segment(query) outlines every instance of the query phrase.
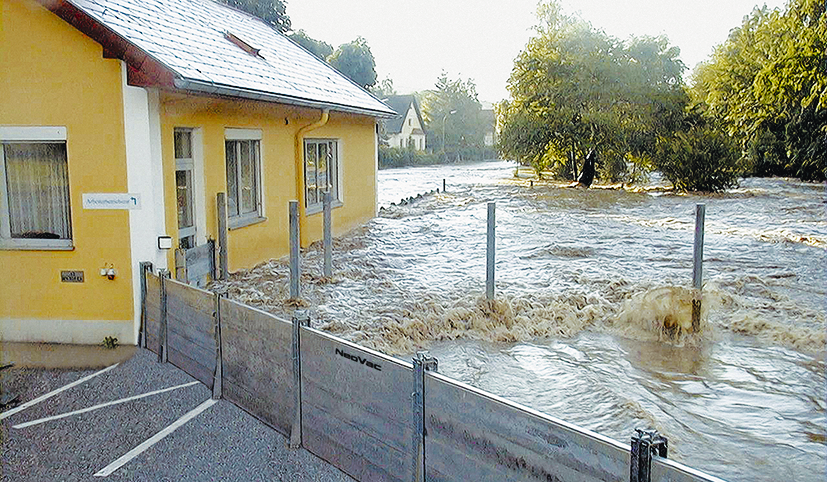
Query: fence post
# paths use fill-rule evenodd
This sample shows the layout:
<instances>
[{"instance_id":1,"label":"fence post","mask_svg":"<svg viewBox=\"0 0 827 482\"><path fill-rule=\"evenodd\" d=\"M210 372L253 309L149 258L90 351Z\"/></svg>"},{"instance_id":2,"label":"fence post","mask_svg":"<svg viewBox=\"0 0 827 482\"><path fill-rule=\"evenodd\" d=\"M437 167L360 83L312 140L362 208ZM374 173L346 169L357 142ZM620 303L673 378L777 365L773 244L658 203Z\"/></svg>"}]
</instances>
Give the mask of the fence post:
<instances>
[{"instance_id":1,"label":"fence post","mask_svg":"<svg viewBox=\"0 0 827 482\"><path fill-rule=\"evenodd\" d=\"M693 284L694 292L692 304L692 327L694 332L700 331L700 324L702 300L702 284L704 231L705 213L705 204L696 204L696 216L693 261Z\"/></svg>"},{"instance_id":2,"label":"fence post","mask_svg":"<svg viewBox=\"0 0 827 482\"><path fill-rule=\"evenodd\" d=\"M160 287L160 305L159 348L158 361L165 364L168 360L168 328L167 305L166 280L170 278L170 272L166 269L159 269Z\"/></svg>"},{"instance_id":3,"label":"fence post","mask_svg":"<svg viewBox=\"0 0 827 482\"><path fill-rule=\"evenodd\" d=\"M228 279L228 223L226 197L226 193L219 192L216 197L217 205L218 227L219 260L220 268L219 279L224 280Z\"/></svg>"},{"instance_id":4,"label":"fence post","mask_svg":"<svg viewBox=\"0 0 827 482\"><path fill-rule=\"evenodd\" d=\"M223 358L222 349L221 326L221 298L227 295L221 293L214 293L214 317L215 321L214 325L216 348L216 366L214 374L212 397L214 399L220 399L223 395Z\"/></svg>"},{"instance_id":5,"label":"fence post","mask_svg":"<svg viewBox=\"0 0 827 482\"><path fill-rule=\"evenodd\" d=\"M438 360L427 353L420 350L412 360L413 364L413 381L412 404L413 414L412 457L412 472L413 482L425 482L425 452L424 448L425 438L425 371L438 372Z\"/></svg>"},{"instance_id":6,"label":"fence post","mask_svg":"<svg viewBox=\"0 0 827 482\"><path fill-rule=\"evenodd\" d=\"M300 298L300 277L301 273L300 264L300 257L299 206L298 201L292 200L289 203L289 221L290 243L290 299L296 299Z\"/></svg>"},{"instance_id":7,"label":"fence post","mask_svg":"<svg viewBox=\"0 0 827 482\"><path fill-rule=\"evenodd\" d=\"M630 474L630 482L651 482L651 460L653 455L657 455L666 459L668 448L668 442L666 438L658 434L656 430L646 431L635 429L636 434L632 436L631 443Z\"/></svg>"},{"instance_id":8,"label":"fence post","mask_svg":"<svg viewBox=\"0 0 827 482\"><path fill-rule=\"evenodd\" d=\"M302 443L302 425L301 382L301 326L309 326L310 322L309 314L304 310L296 310L293 314L292 320L293 324L292 349L294 387L295 413L290 435L290 447L295 449L301 447Z\"/></svg>"},{"instance_id":9,"label":"fence post","mask_svg":"<svg viewBox=\"0 0 827 482\"><path fill-rule=\"evenodd\" d=\"M487 213L487 241L486 286L486 297L489 301L494 299L495 267L495 216L496 202L489 202Z\"/></svg>"},{"instance_id":10,"label":"fence post","mask_svg":"<svg viewBox=\"0 0 827 482\"><path fill-rule=\"evenodd\" d=\"M324 193L323 203L324 233L323 237L324 251L324 267L323 274L325 278L332 278L332 224L331 201L331 193L327 189Z\"/></svg>"},{"instance_id":11,"label":"fence post","mask_svg":"<svg viewBox=\"0 0 827 482\"><path fill-rule=\"evenodd\" d=\"M140 282L140 288L141 304L139 336L140 336L139 345L142 348L146 348L146 309L147 293L146 276L147 272L151 272L153 268L152 262L139 262Z\"/></svg>"},{"instance_id":12,"label":"fence post","mask_svg":"<svg viewBox=\"0 0 827 482\"><path fill-rule=\"evenodd\" d=\"M207 243L210 247L210 277L214 280L216 276L216 244L215 240L210 237L207 241Z\"/></svg>"}]
</instances>

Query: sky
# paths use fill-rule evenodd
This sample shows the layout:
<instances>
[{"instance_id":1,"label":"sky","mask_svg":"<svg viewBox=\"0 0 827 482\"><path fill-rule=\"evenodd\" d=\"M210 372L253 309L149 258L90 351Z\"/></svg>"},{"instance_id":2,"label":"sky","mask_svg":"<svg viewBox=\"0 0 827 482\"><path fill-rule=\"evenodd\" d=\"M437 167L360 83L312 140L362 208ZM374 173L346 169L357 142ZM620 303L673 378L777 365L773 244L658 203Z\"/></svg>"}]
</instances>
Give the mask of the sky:
<instances>
[{"instance_id":1,"label":"sky","mask_svg":"<svg viewBox=\"0 0 827 482\"><path fill-rule=\"evenodd\" d=\"M533 34L537 0L288 0L287 11L295 30L302 29L311 37L325 41L335 48L360 36L366 39L374 56L379 79L390 78L399 94L431 89L442 71L447 72L450 79L471 79L476 84L480 102L493 103L508 97L506 85L514 60ZM666 35L671 43L681 49L681 58L690 70L698 63L708 58L715 46L725 41L731 28L737 27L757 3L783 8L787 0L559 0L565 13L576 13L610 35L623 39L633 35Z\"/></svg>"}]
</instances>

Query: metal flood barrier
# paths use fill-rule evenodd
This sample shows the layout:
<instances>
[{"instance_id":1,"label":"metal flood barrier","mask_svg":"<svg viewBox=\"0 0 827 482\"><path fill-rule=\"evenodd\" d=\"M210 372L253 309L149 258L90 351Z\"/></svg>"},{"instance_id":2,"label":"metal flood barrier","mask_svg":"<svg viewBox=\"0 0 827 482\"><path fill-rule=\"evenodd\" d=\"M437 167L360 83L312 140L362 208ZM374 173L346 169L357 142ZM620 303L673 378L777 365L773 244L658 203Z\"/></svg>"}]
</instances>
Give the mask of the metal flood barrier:
<instances>
[{"instance_id":1,"label":"metal flood barrier","mask_svg":"<svg viewBox=\"0 0 827 482\"><path fill-rule=\"evenodd\" d=\"M179 248L175 250L175 278L180 281L195 285L201 287L206 285L209 279L213 278L216 268L216 262L215 241L209 238L206 243L196 247L188 249Z\"/></svg>"},{"instance_id":2,"label":"metal flood barrier","mask_svg":"<svg viewBox=\"0 0 827 482\"><path fill-rule=\"evenodd\" d=\"M408 363L309 327L307 315L299 310L291 322L215 294L170 280L166 271L157 276L146 270L142 286L142 345L213 389L214 397L227 399L289 438L292 447L303 447L359 481L433 481L686 482L723 482L717 478L666 459L667 441L655 433L642 432L632 438L632 447L438 374L436 360L421 354Z\"/></svg>"}]
</instances>

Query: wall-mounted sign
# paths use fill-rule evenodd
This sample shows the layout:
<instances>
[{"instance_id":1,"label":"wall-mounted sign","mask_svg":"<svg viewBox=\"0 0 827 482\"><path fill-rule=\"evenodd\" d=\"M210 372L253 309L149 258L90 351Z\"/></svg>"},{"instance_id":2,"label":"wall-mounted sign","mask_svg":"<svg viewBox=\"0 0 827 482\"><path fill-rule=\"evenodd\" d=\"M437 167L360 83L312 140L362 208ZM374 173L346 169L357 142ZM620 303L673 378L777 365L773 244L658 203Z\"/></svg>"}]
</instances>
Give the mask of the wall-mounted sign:
<instances>
[{"instance_id":1,"label":"wall-mounted sign","mask_svg":"<svg viewBox=\"0 0 827 482\"><path fill-rule=\"evenodd\" d=\"M70 283L84 283L84 271L80 270L62 270L61 273L61 282Z\"/></svg>"},{"instance_id":2,"label":"wall-mounted sign","mask_svg":"<svg viewBox=\"0 0 827 482\"><path fill-rule=\"evenodd\" d=\"M126 193L83 193L82 196L83 209L125 209L130 210L137 209L141 209L141 199L140 194Z\"/></svg>"}]
</instances>

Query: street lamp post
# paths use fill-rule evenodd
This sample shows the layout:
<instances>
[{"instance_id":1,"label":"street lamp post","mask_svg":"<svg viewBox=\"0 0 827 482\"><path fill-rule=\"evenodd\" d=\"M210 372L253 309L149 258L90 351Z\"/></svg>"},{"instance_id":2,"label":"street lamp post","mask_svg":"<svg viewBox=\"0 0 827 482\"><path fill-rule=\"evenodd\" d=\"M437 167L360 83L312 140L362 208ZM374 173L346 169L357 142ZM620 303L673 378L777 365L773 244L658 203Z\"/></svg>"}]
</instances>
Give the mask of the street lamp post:
<instances>
[{"instance_id":1,"label":"street lamp post","mask_svg":"<svg viewBox=\"0 0 827 482\"><path fill-rule=\"evenodd\" d=\"M443 116L442 129L442 148L443 156L445 156L445 124L448 116L454 114L458 111L454 110L451 110L451 111L447 113Z\"/></svg>"}]
</instances>

